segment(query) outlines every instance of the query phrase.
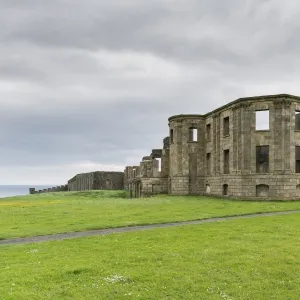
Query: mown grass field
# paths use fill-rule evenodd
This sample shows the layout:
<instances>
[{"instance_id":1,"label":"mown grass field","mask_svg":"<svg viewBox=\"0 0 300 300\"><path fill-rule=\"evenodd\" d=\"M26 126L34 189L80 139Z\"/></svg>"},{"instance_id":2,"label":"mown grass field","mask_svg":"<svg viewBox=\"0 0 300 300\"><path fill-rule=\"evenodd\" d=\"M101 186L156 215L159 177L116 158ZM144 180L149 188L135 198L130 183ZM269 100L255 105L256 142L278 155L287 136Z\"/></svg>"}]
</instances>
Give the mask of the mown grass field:
<instances>
[{"instance_id":1,"label":"mown grass field","mask_svg":"<svg viewBox=\"0 0 300 300\"><path fill-rule=\"evenodd\" d=\"M141 199L132 199L124 198L124 192L86 191L88 192L49 193L0 199L0 239L68 232L124 226L130 226L140 224L167 223L165 222L193 220L219 216L224 216L272 211L294 210L300 209L300 202L259 202L228 200L200 197L169 196L165 195Z\"/></svg>"},{"instance_id":2,"label":"mown grass field","mask_svg":"<svg viewBox=\"0 0 300 300\"><path fill-rule=\"evenodd\" d=\"M5 300L16 299L64 299L113 299L169 299L173 300L180 299L203 299L207 300L222 299L261 300L272 299L300 299L300 247L299 214L285 216L259 217L251 219L234 220L215 223L154 230L143 232L115 234L107 236L60 241L37 244L0 247L1 266L0 281L0 298Z\"/></svg>"}]
</instances>

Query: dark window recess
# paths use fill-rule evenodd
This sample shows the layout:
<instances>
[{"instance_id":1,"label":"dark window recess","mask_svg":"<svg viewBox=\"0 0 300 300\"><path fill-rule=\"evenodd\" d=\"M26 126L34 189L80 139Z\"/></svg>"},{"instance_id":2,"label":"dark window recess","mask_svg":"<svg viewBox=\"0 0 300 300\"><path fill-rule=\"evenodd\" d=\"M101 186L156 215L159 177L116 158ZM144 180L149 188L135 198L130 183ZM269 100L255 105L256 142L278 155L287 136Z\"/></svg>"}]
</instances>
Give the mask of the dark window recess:
<instances>
[{"instance_id":1,"label":"dark window recess","mask_svg":"<svg viewBox=\"0 0 300 300\"><path fill-rule=\"evenodd\" d=\"M229 117L227 117L223 119L223 134L224 136L228 136L229 134Z\"/></svg>"},{"instance_id":2,"label":"dark window recess","mask_svg":"<svg viewBox=\"0 0 300 300\"><path fill-rule=\"evenodd\" d=\"M269 171L269 146L257 146L256 149L256 172L259 173L268 173Z\"/></svg>"},{"instance_id":3,"label":"dark window recess","mask_svg":"<svg viewBox=\"0 0 300 300\"><path fill-rule=\"evenodd\" d=\"M229 152L229 150L224 150L224 174L228 174L230 173L229 170L229 155L230 157Z\"/></svg>"},{"instance_id":4,"label":"dark window recess","mask_svg":"<svg viewBox=\"0 0 300 300\"><path fill-rule=\"evenodd\" d=\"M197 128L191 128L193 127L189 128L189 141L197 142L198 140L198 132Z\"/></svg>"},{"instance_id":5,"label":"dark window recess","mask_svg":"<svg viewBox=\"0 0 300 300\"><path fill-rule=\"evenodd\" d=\"M211 173L211 153L207 153L206 156L207 170L207 175L210 175Z\"/></svg>"},{"instance_id":6,"label":"dark window recess","mask_svg":"<svg viewBox=\"0 0 300 300\"><path fill-rule=\"evenodd\" d=\"M228 195L228 184L224 184L223 187L223 195L226 196Z\"/></svg>"},{"instance_id":7,"label":"dark window recess","mask_svg":"<svg viewBox=\"0 0 300 300\"><path fill-rule=\"evenodd\" d=\"M295 130L300 130L300 111L296 111L295 114Z\"/></svg>"},{"instance_id":8,"label":"dark window recess","mask_svg":"<svg viewBox=\"0 0 300 300\"><path fill-rule=\"evenodd\" d=\"M295 157L296 173L300 173L300 146L296 146L295 149Z\"/></svg>"},{"instance_id":9,"label":"dark window recess","mask_svg":"<svg viewBox=\"0 0 300 300\"><path fill-rule=\"evenodd\" d=\"M170 143L171 143L175 142L173 141L174 137L174 133L172 128L170 131Z\"/></svg>"},{"instance_id":10,"label":"dark window recess","mask_svg":"<svg viewBox=\"0 0 300 300\"><path fill-rule=\"evenodd\" d=\"M211 126L212 125L208 124L206 126L206 137L207 141L210 141L211 139Z\"/></svg>"}]
</instances>

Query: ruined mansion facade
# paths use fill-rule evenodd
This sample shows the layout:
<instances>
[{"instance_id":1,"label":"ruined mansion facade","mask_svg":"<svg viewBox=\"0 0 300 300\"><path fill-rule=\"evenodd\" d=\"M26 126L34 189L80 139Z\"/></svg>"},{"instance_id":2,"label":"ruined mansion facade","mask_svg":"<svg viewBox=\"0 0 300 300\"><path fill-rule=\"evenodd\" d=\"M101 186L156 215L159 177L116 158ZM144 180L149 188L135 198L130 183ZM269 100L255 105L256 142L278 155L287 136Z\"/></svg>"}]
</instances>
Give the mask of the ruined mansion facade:
<instances>
[{"instance_id":1,"label":"ruined mansion facade","mask_svg":"<svg viewBox=\"0 0 300 300\"><path fill-rule=\"evenodd\" d=\"M153 149L149 155L142 158L141 162L135 166L127 166L124 172L94 172L75 175L66 185L37 192L70 191L101 189L116 190L127 189L132 197L139 197L164 193L172 195L201 195L228 196L234 198L287 200L300 199L300 97L284 94L241 98L204 115L193 114L187 115L177 115L169 118L169 136L165 138L161 149ZM36 193L35 189L31 188L29 193Z\"/></svg>"},{"instance_id":2,"label":"ruined mansion facade","mask_svg":"<svg viewBox=\"0 0 300 300\"><path fill-rule=\"evenodd\" d=\"M249 199L280 199L284 200L300 198L300 97L282 94L238 99L205 115L177 115L169 118L169 136L164 139L162 149L154 149L149 156L144 157L139 165L125 167L124 187L131 191L133 197L163 193L174 195L209 195L226 196Z\"/></svg>"}]
</instances>

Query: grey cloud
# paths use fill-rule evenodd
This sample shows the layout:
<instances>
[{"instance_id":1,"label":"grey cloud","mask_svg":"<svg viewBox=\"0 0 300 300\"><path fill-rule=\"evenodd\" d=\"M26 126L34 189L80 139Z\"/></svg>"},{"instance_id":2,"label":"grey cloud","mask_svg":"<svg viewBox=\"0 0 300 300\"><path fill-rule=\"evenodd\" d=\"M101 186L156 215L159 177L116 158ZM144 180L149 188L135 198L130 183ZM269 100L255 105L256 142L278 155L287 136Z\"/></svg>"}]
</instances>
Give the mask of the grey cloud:
<instances>
[{"instance_id":1,"label":"grey cloud","mask_svg":"<svg viewBox=\"0 0 300 300\"><path fill-rule=\"evenodd\" d=\"M239 97L279 92L300 94L298 73L300 44L297 38L300 4L295 0L284 3L278 0L268 1L251 0L241 1L156 0L150 1L130 0L126 1L78 0L8 0L0 0L0 112L0 164L6 171L11 166L16 174L6 174L0 171L0 179L17 178L18 167L24 173L27 169L33 180L38 180L36 171L29 169L42 167L46 179L47 170L54 176L53 165L57 171L60 165L69 168L64 174L75 172L69 165L79 165L84 162L107 165L135 164L153 148L161 147L163 138L168 134L168 116L182 113L205 113ZM78 169L79 173L87 169Z\"/></svg>"},{"instance_id":2,"label":"grey cloud","mask_svg":"<svg viewBox=\"0 0 300 300\"><path fill-rule=\"evenodd\" d=\"M225 63L247 63L254 55L243 51L236 51L235 46L242 43L247 47L257 47L253 52L257 52L266 57L263 48L268 45L268 41L280 43L285 41L285 37L278 33L278 29L285 25L285 30L292 30L297 22L297 13L287 25L281 19L281 6L275 6L269 1L246 1L246 4L236 0L223 2L217 1L192 1L181 1L177 4L169 1L155 1L147 5L142 5L140 1L130 1L125 5L118 5L120 2L113 1L111 5L107 5L100 1L96 2L92 1L84 2L55 1L32 9L17 23L23 26L14 26L14 21L8 21L12 28L8 36L8 42L12 39L21 39L47 47L67 47L94 50L98 49L121 50L149 51L165 58L182 59L190 61L219 60ZM190 33L196 28L194 38L190 38ZM208 36L206 32L215 32Z\"/></svg>"}]
</instances>

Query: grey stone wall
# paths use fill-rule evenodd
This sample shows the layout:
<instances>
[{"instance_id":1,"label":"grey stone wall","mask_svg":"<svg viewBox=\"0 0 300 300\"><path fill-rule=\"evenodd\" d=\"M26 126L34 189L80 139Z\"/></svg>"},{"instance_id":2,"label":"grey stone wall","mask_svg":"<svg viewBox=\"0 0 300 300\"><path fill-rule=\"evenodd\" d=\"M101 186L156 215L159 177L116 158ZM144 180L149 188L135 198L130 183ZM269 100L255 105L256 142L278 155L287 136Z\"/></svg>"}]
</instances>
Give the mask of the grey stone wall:
<instances>
[{"instance_id":1,"label":"grey stone wall","mask_svg":"<svg viewBox=\"0 0 300 300\"><path fill-rule=\"evenodd\" d=\"M68 181L68 187L69 191L97 190L120 190L124 189L124 172L113 172L98 171L94 172L79 174Z\"/></svg>"}]
</instances>

